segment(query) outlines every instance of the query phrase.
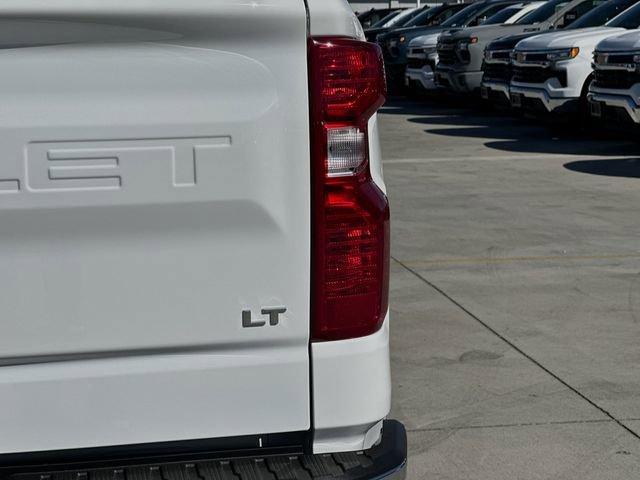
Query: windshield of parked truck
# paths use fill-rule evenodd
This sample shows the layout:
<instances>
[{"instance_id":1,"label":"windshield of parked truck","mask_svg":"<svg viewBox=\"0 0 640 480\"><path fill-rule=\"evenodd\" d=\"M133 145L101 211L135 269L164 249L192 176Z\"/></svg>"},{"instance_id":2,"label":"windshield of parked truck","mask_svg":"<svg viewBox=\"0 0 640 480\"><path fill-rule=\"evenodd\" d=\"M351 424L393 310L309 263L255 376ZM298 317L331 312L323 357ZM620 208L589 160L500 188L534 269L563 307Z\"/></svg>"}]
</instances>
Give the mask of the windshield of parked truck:
<instances>
[{"instance_id":1,"label":"windshield of parked truck","mask_svg":"<svg viewBox=\"0 0 640 480\"><path fill-rule=\"evenodd\" d=\"M556 13L570 3L568 0L550 0L532 12L526 15L516 23L523 25L530 25L540 23L546 21Z\"/></svg>"},{"instance_id":2,"label":"windshield of parked truck","mask_svg":"<svg viewBox=\"0 0 640 480\"><path fill-rule=\"evenodd\" d=\"M635 5L624 12L612 20L607 24L608 27L612 27L630 29L635 29L640 27L640 3L636 3Z\"/></svg>"},{"instance_id":3,"label":"windshield of parked truck","mask_svg":"<svg viewBox=\"0 0 640 480\"><path fill-rule=\"evenodd\" d=\"M434 7L422 11L416 15L402 26L408 27L415 26L422 26L429 22L430 19L440 11L443 7Z\"/></svg>"},{"instance_id":4,"label":"windshield of parked truck","mask_svg":"<svg viewBox=\"0 0 640 480\"><path fill-rule=\"evenodd\" d=\"M460 11L455 15L450 18L441 24L442 27L456 27L463 26L468 20L472 18L482 10L486 8L486 4L482 3L476 3L468 6Z\"/></svg>"},{"instance_id":5,"label":"windshield of parked truck","mask_svg":"<svg viewBox=\"0 0 640 480\"><path fill-rule=\"evenodd\" d=\"M432 18L433 18L446 8L445 6L437 6L421 12L403 26L409 27L416 26L424 26L430 23Z\"/></svg>"},{"instance_id":6,"label":"windshield of parked truck","mask_svg":"<svg viewBox=\"0 0 640 480\"><path fill-rule=\"evenodd\" d=\"M399 10L391 13L384 17L379 21L372 25L370 28L382 28L388 26L393 23L392 21L403 11Z\"/></svg>"},{"instance_id":7,"label":"windshield of parked truck","mask_svg":"<svg viewBox=\"0 0 640 480\"><path fill-rule=\"evenodd\" d=\"M506 8L500 11L486 20L482 25L490 25L503 24L523 9L525 5L515 5Z\"/></svg>"},{"instance_id":8,"label":"windshield of parked truck","mask_svg":"<svg viewBox=\"0 0 640 480\"><path fill-rule=\"evenodd\" d=\"M424 8L412 8L401 11L395 18L390 20L389 24L382 26L385 28L393 26L394 27L402 27L407 26L410 21L417 16L423 12Z\"/></svg>"},{"instance_id":9,"label":"windshield of parked truck","mask_svg":"<svg viewBox=\"0 0 640 480\"><path fill-rule=\"evenodd\" d=\"M569 29L574 29L595 27L602 26L626 10L639 1L637 0L611 0L594 9L570 25Z\"/></svg>"}]
</instances>

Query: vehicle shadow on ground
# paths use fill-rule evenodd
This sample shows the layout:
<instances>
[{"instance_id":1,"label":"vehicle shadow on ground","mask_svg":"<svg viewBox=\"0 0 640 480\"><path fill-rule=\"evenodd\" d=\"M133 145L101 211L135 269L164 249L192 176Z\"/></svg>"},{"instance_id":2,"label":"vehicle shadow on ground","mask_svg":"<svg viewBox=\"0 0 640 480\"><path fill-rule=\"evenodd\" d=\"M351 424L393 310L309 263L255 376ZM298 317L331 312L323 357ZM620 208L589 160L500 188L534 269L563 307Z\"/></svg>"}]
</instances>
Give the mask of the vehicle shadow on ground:
<instances>
[{"instance_id":1,"label":"vehicle shadow on ground","mask_svg":"<svg viewBox=\"0 0 640 480\"><path fill-rule=\"evenodd\" d=\"M420 102L415 102L399 101L388 101L378 112L388 115L448 115L452 116L459 115L465 111L464 108L453 106L438 106L434 105L428 106ZM470 108L468 111L471 112Z\"/></svg>"},{"instance_id":2,"label":"vehicle shadow on ground","mask_svg":"<svg viewBox=\"0 0 640 480\"><path fill-rule=\"evenodd\" d=\"M640 158L634 158L632 159L617 159L595 160L574 161L564 164L565 168L572 171L589 174L616 177L640 178Z\"/></svg>"},{"instance_id":3,"label":"vehicle shadow on ground","mask_svg":"<svg viewBox=\"0 0 640 480\"><path fill-rule=\"evenodd\" d=\"M638 143L622 139L595 129L583 132L572 129L567 125L557 124L550 128L543 121L512 115L507 111L490 110L477 104L472 108L458 106L459 99L453 100L453 106L449 105L450 98L413 101L393 99L385 106L384 113L391 114L415 115L407 121L434 127L425 129L425 133L444 136L486 139L485 146L492 149L511 153L593 155L606 156L637 156L639 149Z\"/></svg>"}]
</instances>

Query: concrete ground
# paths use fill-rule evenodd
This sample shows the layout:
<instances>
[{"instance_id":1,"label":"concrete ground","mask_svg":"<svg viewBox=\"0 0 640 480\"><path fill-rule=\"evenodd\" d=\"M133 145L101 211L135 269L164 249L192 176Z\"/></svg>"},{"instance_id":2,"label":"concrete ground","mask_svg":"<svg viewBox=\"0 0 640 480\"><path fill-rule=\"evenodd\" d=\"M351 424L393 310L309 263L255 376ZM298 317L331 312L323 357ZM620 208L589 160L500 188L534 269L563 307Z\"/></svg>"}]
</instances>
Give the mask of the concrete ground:
<instances>
[{"instance_id":1,"label":"concrete ground","mask_svg":"<svg viewBox=\"0 0 640 480\"><path fill-rule=\"evenodd\" d=\"M392 346L394 401L392 416L407 424L410 446L409 479L493 480L564 479L596 480L640 478L640 143L588 138L556 138L545 128L533 122L425 102L389 102L380 117L384 166L393 219L392 274Z\"/></svg>"}]
</instances>

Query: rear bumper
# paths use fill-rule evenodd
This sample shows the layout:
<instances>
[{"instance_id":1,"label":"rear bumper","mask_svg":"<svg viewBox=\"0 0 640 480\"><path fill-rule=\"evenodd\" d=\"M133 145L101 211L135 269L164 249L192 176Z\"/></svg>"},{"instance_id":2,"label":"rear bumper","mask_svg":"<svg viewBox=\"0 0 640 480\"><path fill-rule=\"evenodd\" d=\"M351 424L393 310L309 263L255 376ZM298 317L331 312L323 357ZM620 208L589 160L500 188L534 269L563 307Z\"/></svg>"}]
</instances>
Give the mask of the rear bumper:
<instances>
[{"instance_id":1,"label":"rear bumper","mask_svg":"<svg viewBox=\"0 0 640 480\"><path fill-rule=\"evenodd\" d=\"M385 421L380 442L369 450L357 452L311 455L291 453L287 454L258 455L239 452L231 457L212 454L208 457L200 453L190 458L186 455L176 460L175 455L166 458L154 457L152 462L133 459L113 460L69 465L62 464L33 467L13 467L0 469L0 480L48 480L62 478L97 480L103 479L170 480L200 479L211 480L248 480L253 479L294 480L393 480L406 478L407 442L405 428L398 421Z\"/></svg>"}]
</instances>

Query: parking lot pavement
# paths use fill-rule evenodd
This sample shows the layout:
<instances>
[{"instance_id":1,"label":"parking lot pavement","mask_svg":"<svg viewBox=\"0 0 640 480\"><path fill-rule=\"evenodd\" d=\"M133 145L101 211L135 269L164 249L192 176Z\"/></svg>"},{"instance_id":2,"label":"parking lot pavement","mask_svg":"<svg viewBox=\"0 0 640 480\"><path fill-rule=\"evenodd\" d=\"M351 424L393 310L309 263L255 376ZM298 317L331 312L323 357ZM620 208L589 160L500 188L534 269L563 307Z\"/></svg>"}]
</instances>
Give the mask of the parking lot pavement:
<instances>
[{"instance_id":1,"label":"parking lot pavement","mask_svg":"<svg viewBox=\"0 0 640 480\"><path fill-rule=\"evenodd\" d=\"M393 416L408 425L410 445L409 479L640 479L640 143L577 137L557 137L535 122L437 104L397 101L388 103L379 117L386 181L393 212L392 261L392 358L394 385Z\"/></svg>"}]
</instances>

